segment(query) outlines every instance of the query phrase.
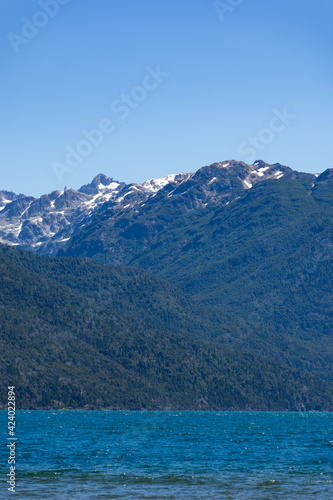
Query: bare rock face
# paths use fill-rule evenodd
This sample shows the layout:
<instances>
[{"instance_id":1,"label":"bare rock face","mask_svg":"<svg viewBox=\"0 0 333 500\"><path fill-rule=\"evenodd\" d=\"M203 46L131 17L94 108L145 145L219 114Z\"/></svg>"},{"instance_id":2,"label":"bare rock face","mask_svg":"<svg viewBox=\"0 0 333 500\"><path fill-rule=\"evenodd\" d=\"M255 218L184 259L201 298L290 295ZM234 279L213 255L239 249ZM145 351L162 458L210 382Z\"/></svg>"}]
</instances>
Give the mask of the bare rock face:
<instances>
[{"instance_id":1,"label":"bare rock face","mask_svg":"<svg viewBox=\"0 0 333 500\"><path fill-rule=\"evenodd\" d=\"M214 205L223 206L240 197L247 190L267 180L278 180L282 178L301 179L309 183L315 189L317 182L330 182L330 174L323 173L320 177L310 174L302 174L279 164L269 165L260 160L251 165L231 160L207 165L195 172L188 173L172 174L160 179L151 179L141 184L137 183L127 184L101 174L97 175L90 184L84 185L78 190L68 189L57 191L35 198L6 191L0 191L0 242L47 255L54 255L75 234L92 221L95 217L107 211L108 217L117 217L125 211L131 218L137 210L142 210L148 200L151 211L158 203L186 203L191 209Z\"/></svg>"},{"instance_id":2,"label":"bare rock face","mask_svg":"<svg viewBox=\"0 0 333 500\"><path fill-rule=\"evenodd\" d=\"M60 191L56 191L38 198L31 197L6 191L0 191L0 242L45 254L55 254L60 247L76 232L93 218L95 214L109 206L116 205L118 210L135 204L145 200L167 184L183 176L179 175L171 175L161 179L152 179L142 184L127 184L123 182L119 182L102 174L98 174L91 183L83 186L79 190L67 189Z\"/></svg>"}]
</instances>

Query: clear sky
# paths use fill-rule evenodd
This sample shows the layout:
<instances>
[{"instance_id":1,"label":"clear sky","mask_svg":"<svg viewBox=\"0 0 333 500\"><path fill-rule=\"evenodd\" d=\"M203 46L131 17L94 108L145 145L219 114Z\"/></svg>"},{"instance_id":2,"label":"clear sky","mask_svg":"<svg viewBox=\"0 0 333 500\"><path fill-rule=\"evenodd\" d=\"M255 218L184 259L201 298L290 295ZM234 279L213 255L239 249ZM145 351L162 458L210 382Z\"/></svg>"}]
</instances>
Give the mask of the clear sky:
<instances>
[{"instance_id":1,"label":"clear sky","mask_svg":"<svg viewBox=\"0 0 333 500\"><path fill-rule=\"evenodd\" d=\"M37 196L65 186L76 188L88 182L99 172L126 182L137 182L178 172L188 172L217 161L236 159L251 163L258 159L271 163L279 162L300 171L319 172L332 167L333 127L333 0L219 0L116 0L0 0L0 47L1 81L0 104L0 188Z\"/></svg>"}]
</instances>

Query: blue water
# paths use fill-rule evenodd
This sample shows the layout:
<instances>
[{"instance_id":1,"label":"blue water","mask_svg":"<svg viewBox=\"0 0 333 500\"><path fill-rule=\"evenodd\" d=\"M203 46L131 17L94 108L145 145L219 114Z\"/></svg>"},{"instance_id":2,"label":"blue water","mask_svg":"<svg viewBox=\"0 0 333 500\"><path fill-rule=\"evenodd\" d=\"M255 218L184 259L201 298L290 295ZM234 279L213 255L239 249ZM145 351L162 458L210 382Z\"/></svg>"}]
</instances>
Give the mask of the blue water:
<instances>
[{"instance_id":1,"label":"blue water","mask_svg":"<svg viewBox=\"0 0 333 500\"><path fill-rule=\"evenodd\" d=\"M262 499L333 499L333 413L237 412L129 412L21 411L16 414L17 458L16 498L23 499L165 499L169 500ZM7 436L7 413L2 411L0 417L2 444L0 452L1 473L0 498L16 497L7 491L6 476L8 472L6 442Z\"/></svg>"}]
</instances>

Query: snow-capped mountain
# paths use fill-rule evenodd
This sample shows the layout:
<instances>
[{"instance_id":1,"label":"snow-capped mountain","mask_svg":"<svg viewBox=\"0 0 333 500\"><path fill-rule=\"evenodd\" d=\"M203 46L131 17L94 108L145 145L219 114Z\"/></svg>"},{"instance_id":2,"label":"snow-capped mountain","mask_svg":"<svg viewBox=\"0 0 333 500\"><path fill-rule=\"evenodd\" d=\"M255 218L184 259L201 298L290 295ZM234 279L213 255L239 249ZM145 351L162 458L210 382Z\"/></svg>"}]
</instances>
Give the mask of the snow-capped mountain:
<instances>
[{"instance_id":1,"label":"snow-capped mountain","mask_svg":"<svg viewBox=\"0 0 333 500\"><path fill-rule=\"evenodd\" d=\"M205 207L209 205L226 205L238 198L246 191L267 180L278 180L283 178L304 179L314 188L317 177L313 174L302 174L279 164L269 165L259 160L250 165L232 160L215 163L190 173L172 174L160 179L151 179L141 184L137 183L126 184L115 180L102 174L97 175L90 184L82 186L79 190L67 189L50 193L36 198L0 190L0 242L44 254L53 255L75 234L94 220L97 215L105 214L105 217L113 219L121 217L123 212L127 211L130 217L143 210L154 210L159 202L167 206L168 200L181 200L193 207Z\"/></svg>"},{"instance_id":2,"label":"snow-capped mountain","mask_svg":"<svg viewBox=\"0 0 333 500\"><path fill-rule=\"evenodd\" d=\"M54 254L54 249L66 242L74 232L91 220L93 216L103 208L114 205L117 211L134 205L145 200L167 184L183 178L183 174L175 174L159 179L152 179L141 184L134 183L127 185L123 182L119 182L102 174L98 174L91 183L83 186L79 190L67 189L53 192L36 198L6 191L0 191L0 242L14 246L18 246L27 250L39 251L43 246L48 245L48 250L40 252ZM52 245L48 244L52 239Z\"/></svg>"}]
</instances>

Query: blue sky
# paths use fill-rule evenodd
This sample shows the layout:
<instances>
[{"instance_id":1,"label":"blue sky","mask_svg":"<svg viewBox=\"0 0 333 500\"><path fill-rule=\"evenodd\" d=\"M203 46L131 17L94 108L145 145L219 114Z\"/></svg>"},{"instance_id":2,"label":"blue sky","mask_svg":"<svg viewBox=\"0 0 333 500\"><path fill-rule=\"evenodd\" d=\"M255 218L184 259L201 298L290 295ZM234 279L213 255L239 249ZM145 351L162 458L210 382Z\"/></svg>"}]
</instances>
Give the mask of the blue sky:
<instances>
[{"instance_id":1,"label":"blue sky","mask_svg":"<svg viewBox=\"0 0 333 500\"><path fill-rule=\"evenodd\" d=\"M251 163L259 158L270 163L279 162L300 171L319 172L332 167L333 107L333 2L328 0L221 0L214 6L214 0L38 0L1 0L0 9L1 90L0 97L0 153L1 175L0 188L36 196L65 186L77 188L88 182L100 172L126 182L139 182L171 173L193 171L204 165L229 159L236 159Z\"/></svg>"}]
</instances>

